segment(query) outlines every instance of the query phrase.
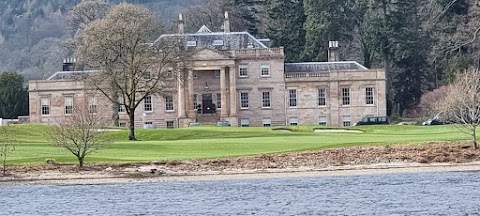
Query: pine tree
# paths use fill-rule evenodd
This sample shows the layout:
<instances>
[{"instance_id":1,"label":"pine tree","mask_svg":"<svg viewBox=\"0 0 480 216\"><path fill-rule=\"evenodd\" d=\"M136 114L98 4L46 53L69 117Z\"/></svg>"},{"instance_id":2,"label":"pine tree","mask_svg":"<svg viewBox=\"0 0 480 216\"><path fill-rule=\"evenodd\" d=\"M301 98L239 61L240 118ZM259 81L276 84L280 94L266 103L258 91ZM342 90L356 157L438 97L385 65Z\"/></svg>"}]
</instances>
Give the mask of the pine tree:
<instances>
[{"instance_id":1,"label":"pine tree","mask_svg":"<svg viewBox=\"0 0 480 216\"><path fill-rule=\"evenodd\" d=\"M255 36L258 36L260 32L259 27L260 22L258 17L257 16L258 12L257 7L259 3L259 0L234 0L234 5L242 11L241 15L242 17L241 18L246 22L247 30L249 33Z\"/></svg>"},{"instance_id":2,"label":"pine tree","mask_svg":"<svg viewBox=\"0 0 480 216\"><path fill-rule=\"evenodd\" d=\"M418 104L421 95L424 89L429 87L427 82L426 84L426 79L429 73L430 67L427 59L430 45L430 39L426 33L422 28L422 18L419 11L419 7L423 1L415 0L404 0L395 2L392 12L391 22L392 32L391 36L392 48L392 82L395 93L393 114L402 115L405 110Z\"/></svg>"},{"instance_id":3,"label":"pine tree","mask_svg":"<svg viewBox=\"0 0 480 216\"><path fill-rule=\"evenodd\" d=\"M286 55L286 62L296 62L303 61L301 53L305 45L305 30L302 28L305 22L305 18L303 4L303 0L286 1L284 0L270 0L268 3L267 11L270 21L270 26L268 27L267 34L272 41L272 47L284 47Z\"/></svg>"},{"instance_id":4,"label":"pine tree","mask_svg":"<svg viewBox=\"0 0 480 216\"><path fill-rule=\"evenodd\" d=\"M355 2L354 0L304 0L304 4L306 19L304 27L306 32L306 44L304 52L304 57L308 60L327 61L327 53L323 50L327 50L328 41L332 40L341 41L346 41L351 40L352 31L354 26L353 13L352 9Z\"/></svg>"},{"instance_id":5,"label":"pine tree","mask_svg":"<svg viewBox=\"0 0 480 216\"><path fill-rule=\"evenodd\" d=\"M22 76L15 72L6 72L0 74L0 118L15 118L21 115L28 115L28 95L27 91L23 87L23 76Z\"/></svg>"}]
</instances>

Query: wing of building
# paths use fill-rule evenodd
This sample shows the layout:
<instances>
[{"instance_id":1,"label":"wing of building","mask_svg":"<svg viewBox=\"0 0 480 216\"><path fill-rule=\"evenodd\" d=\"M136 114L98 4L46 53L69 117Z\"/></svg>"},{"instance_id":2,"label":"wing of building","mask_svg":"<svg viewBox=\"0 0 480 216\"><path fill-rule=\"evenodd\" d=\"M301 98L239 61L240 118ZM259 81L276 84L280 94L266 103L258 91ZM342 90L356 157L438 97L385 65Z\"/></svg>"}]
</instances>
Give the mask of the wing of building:
<instances>
[{"instance_id":1,"label":"wing of building","mask_svg":"<svg viewBox=\"0 0 480 216\"><path fill-rule=\"evenodd\" d=\"M175 79L170 80L177 87L175 91L163 96L153 95L146 98L141 106L137 108L135 126L164 128L185 127L191 122L200 122L204 124L214 124L222 119L235 126L264 126L305 125L350 126L365 116L386 116L385 74L383 69L369 69L354 61L340 61L338 41L330 41L328 52L329 62L284 63L285 56L283 48L269 48L269 39L258 39L247 32L230 32L227 14L222 32L211 32L205 25L197 33L184 33L183 19L179 19L179 32L175 34L161 35L155 43L164 39L181 37L185 42L185 47L196 50L186 84L181 84ZM91 107L110 103L102 94L91 95L85 92L84 78L97 71L71 71L72 60L64 63L64 71L58 72L46 80L29 81L30 111L30 121L37 123L54 123L71 114L73 104L86 103ZM119 107L119 126L127 125L128 117L123 109Z\"/></svg>"}]
</instances>

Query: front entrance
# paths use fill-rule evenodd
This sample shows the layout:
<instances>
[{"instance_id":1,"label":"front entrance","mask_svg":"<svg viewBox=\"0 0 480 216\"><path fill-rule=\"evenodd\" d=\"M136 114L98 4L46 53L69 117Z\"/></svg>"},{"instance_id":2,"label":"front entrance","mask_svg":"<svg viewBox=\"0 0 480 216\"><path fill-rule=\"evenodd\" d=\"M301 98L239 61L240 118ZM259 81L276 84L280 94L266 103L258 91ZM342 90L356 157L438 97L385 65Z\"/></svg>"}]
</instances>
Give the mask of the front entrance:
<instances>
[{"instance_id":1,"label":"front entrance","mask_svg":"<svg viewBox=\"0 0 480 216\"><path fill-rule=\"evenodd\" d=\"M216 111L216 107L214 103L213 105L213 100L211 92L206 94L202 94L202 112L205 113L215 113Z\"/></svg>"}]
</instances>

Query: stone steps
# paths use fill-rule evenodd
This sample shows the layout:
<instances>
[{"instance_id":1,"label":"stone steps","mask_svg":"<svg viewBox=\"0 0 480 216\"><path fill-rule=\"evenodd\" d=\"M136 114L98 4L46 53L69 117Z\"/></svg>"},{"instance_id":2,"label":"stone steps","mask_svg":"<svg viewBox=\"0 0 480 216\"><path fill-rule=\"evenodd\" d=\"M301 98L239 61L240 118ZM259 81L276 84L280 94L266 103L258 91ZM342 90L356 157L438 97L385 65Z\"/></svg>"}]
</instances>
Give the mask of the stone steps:
<instances>
[{"instance_id":1,"label":"stone steps","mask_svg":"<svg viewBox=\"0 0 480 216\"><path fill-rule=\"evenodd\" d=\"M198 114L197 117L197 122L199 122L203 124L204 125L216 125L216 123L220 120L220 116L217 114Z\"/></svg>"}]
</instances>

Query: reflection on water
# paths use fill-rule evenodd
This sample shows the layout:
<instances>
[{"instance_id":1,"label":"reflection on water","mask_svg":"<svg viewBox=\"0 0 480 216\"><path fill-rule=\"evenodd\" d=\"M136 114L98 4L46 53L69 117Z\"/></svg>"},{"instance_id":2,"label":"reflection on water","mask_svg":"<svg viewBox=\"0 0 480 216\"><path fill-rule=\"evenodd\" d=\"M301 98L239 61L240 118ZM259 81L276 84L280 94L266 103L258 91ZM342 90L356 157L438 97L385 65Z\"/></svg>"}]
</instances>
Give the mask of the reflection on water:
<instances>
[{"instance_id":1,"label":"reflection on water","mask_svg":"<svg viewBox=\"0 0 480 216\"><path fill-rule=\"evenodd\" d=\"M442 173L394 174L353 176L268 179L178 182L98 185L40 186L8 186L0 187L0 215L480 215L480 172L445 172Z\"/></svg>"}]
</instances>

